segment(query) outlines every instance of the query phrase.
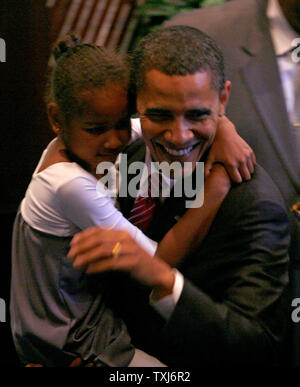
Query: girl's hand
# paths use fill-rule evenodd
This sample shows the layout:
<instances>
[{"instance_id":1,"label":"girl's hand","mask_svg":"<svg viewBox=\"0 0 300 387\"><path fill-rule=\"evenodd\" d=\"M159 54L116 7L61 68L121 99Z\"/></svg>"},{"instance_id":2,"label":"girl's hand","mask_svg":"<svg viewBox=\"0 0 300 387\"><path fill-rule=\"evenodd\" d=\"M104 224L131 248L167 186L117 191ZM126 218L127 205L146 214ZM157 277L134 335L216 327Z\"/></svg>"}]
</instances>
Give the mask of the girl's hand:
<instances>
[{"instance_id":1,"label":"girl's hand","mask_svg":"<svg viewBox=\"0 0 300 387\"><path fill-rule=\"evenodd\" d=\"M205 177L208 177L214 163L219 162L223 164L232 180L237 183L240 183L244 180L249 180L254 170L254 167L256 162L255 155L252 149L238 134L234 126L230 120L224 116L220 117L216 133L215 139L209 153L204 169Z\"/></svg>"}]
</instances>

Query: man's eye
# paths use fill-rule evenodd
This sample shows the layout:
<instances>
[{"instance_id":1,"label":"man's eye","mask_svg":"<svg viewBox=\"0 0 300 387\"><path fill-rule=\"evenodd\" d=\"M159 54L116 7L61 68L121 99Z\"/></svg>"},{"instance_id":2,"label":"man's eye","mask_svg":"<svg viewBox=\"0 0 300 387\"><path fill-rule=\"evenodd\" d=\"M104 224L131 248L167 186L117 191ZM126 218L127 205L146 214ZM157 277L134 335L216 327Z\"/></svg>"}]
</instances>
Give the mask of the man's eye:
<instances>
[{"instance_id":1,"label":"man's eye","mask_svg":"<svg viewBox=\"0 0 300 387\"><path fill-rule=\"evenodd\" d=\"M205 120L208 116L206 115L197 114L193 114L191 115L186 115L186 119L190 120L191 121L195 121L200 122Z\"/></svg>"},{"instance_id":2,"label":"man's eye","mask_svg":"<svg viewBox=\"0 0 300 387\"><path fill-rule=\"evenodd\" d=\"M154 122L161 122L168 121L172 119L172 115L167 113L148 113L144 115L149 119Z\"/></svg>"},{"instance_id":3,"label":"man's eye","mask_svg":"<svg viewBox=\"0 0 300 387\"><path fill-rule=\"evenodd\" d=\"M186 119L190 120L191 121L199 121L197 122L203 121L209 117L209 113L205 113L201 111L192 111L190 112L189 112L185 115Z\"/></svg>"}]
</instances>

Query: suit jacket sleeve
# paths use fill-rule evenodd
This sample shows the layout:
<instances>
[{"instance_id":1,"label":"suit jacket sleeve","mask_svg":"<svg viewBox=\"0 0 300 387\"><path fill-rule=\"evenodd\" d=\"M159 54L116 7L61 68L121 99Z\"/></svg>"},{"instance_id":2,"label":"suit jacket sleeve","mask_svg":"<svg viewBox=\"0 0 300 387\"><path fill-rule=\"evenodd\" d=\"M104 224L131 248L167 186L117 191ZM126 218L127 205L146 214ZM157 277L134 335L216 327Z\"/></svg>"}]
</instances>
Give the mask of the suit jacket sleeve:
<instances>
[{"instance_id":1,"label":"suit jacket sleeve","mask_svg":"<svg viewBox=\"0 0 300 387\"><path fill-rule=\"evenodd\" d=\"M288 264L287 249L289 241L289 233L287 217L282 207L272 200L260 200L249 203L243 211L230 211L230 207L236 202L235 194L224 203L208 236L196 255L187 259L181 269L186 278L182 294L170 319L164 327L162 336L164 352L162 358L170 365L182 364L198 366L206 363L219 365L226 364L276 362L280 352L279 348L284 335L287 314L285 292L287 288L287 268ZM227 209L231 214L240 213L237 217L232 217L224 222Z\"/></svg>"}]
</instances>

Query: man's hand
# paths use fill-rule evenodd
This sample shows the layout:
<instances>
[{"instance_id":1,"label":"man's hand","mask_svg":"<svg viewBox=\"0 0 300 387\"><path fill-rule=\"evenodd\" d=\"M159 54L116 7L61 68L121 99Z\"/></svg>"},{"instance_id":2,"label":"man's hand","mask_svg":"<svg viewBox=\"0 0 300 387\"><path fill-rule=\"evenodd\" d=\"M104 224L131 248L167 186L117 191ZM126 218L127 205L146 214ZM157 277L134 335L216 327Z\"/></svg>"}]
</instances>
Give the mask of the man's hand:
<instances>
[{"instance_id":1,"label":"man's hand","mask_svg":"<svg viewBox=\"0 0 300 387\"><path fill-rule=\"evenodd\" d=\"M211 148L207 159L205 163L205 178L209 175L213 165L215 162L219 162L223 164L232 180L237 183L240 183L244 180L249 180L254 170L254 167L256 162L255 155L252 149L238 134L234 126L230 120L224 116L220 117L216 133L215 139Z\"/></svg>"},{"instance_id":2,"label":"man's hand","mask_svg":"<svg viewBox=\"0 0 300 387\"><path fill-rule=\"evenodd\" d=\"M140 246L127 232L114 230L105 230L97 226L80 232L73 237L70 250L68 254L69 259L73 260L73 265L76 269L83 270L88 274L99 273L109 271L124 271L130 273L131 276L143 284L152 288L157 299L161 298L172 293L175 277L174 273L170 266L164 262L157 256L152 257L144 250ZM113 250L118 241L120 244L120 249L116 257L113 257Z\"/></svg>"}]
</instances>

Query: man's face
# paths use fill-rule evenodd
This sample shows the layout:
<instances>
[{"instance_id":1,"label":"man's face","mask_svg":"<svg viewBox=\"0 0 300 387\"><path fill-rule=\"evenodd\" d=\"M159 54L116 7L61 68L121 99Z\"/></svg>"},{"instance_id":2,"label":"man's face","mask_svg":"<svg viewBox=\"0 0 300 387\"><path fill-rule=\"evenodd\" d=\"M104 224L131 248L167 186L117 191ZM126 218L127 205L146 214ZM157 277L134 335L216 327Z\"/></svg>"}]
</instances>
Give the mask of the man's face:
<instances>
[{"instance_id":1,"label":"man's face","mask_svg":"<svg viewBox=\"0 0 300 387\"><path fill-rule=\"evenodd\" d=\"M209 72L198 72L192 75L180 76L169 76L157 70L152 69L145 74L145 85L137 94L137 109L140 116L143 135L146 143L150 150L153 161L161 162L166 161L170 163L177 160L181 163L192 162L195 167L195 162L199 161L214 139L219 116L223 115L225 111L225 106L229 96L231 82L227 81L220 96L211 83L211 76Z\"/></svg>"}]
</instances>

